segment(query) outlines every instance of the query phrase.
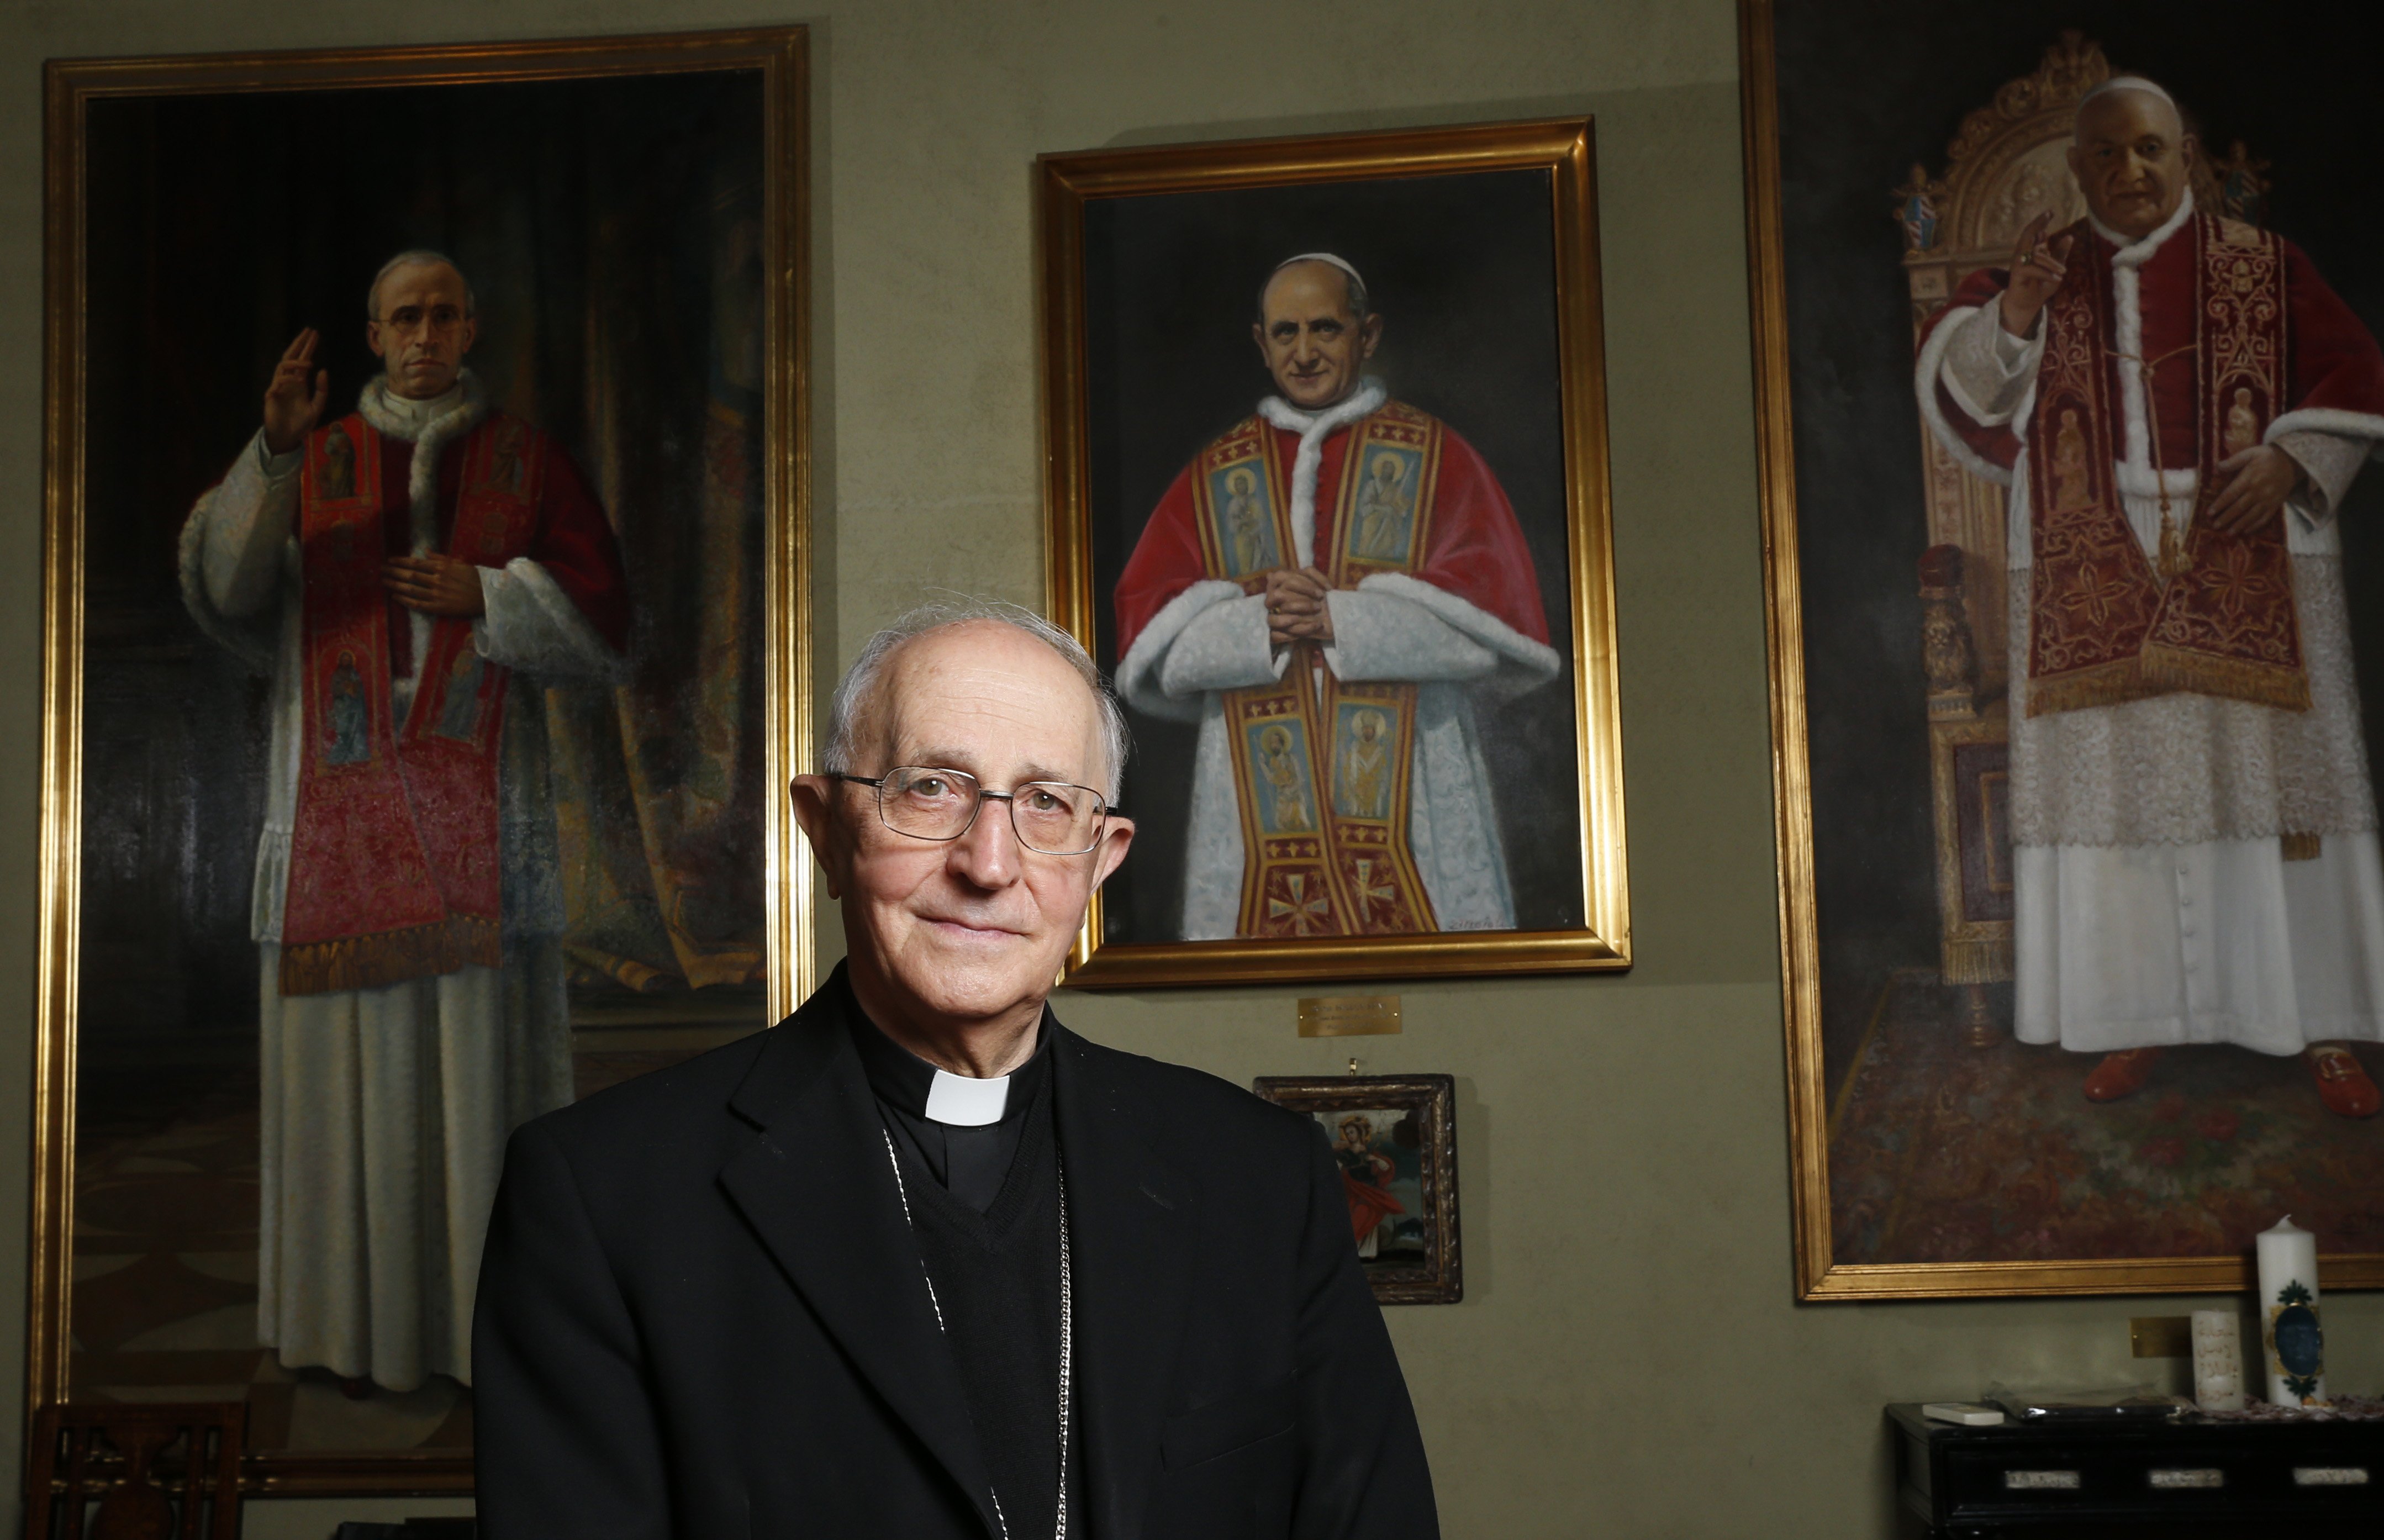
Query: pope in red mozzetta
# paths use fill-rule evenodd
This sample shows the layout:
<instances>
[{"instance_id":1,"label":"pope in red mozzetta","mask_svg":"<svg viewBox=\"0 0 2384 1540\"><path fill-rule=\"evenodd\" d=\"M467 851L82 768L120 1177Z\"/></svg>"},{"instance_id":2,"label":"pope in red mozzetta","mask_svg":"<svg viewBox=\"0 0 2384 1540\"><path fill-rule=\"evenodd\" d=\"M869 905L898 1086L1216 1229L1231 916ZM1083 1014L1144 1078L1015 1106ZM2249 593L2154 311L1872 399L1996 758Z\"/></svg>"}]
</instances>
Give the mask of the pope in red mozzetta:
<instances>
[{"instance_id":1,"label":"pope in red mozzetta","mask_svg":"<svg viewBox=\"0 0 2384 1540\"><path fill-rule=\"evenodd\" d=\"M265 399L263 429L189 517L180 547L184 601L203 629L274 677L269 778L255 883L252 931L261 950L260 1338L288 1365L327 1367L362 1395L369 1384L409 1392L435 1374L469 1384L469 1335L479 1254L506 1137L515 1125L572 1099L560 884L540 685L549 680L618 678L624 667L630 609L614 529L570 456L531 424L492 408L463 360L478 331L473 297L461 271L438 253L405 252L385 266L368 291L367 342L385 365L349 416L324 421L329 375L313 367L317 333L304 330L284 354Z\"/></svg>"},{"instance_id":2,"label":"pope in red mozzetta","mask_svg":"<svg viewBox=\"0 0 2384 1540\"><path fill-rule=\"evenodd\" d=\"M2304 1057L2325 1105L2346 1117L2375 1114L2378 1090L2344 1039L2384 1039L2384 869L2353 671L2336 510L2362 465L2384 444L2384 352L2300 250L2273 233L2195 206L2189 181L2198 147L2167 91L2142 77L2113 77L2081 100L2069 159L2089 214L2059 233L2042 214L2020 234L2011 267L1973 274L1925 333L1916 382L1922 414L1948 452L1977 475L2007 487L2017 1037L2095 1055L2082 1090L2098 1102L2134 1095L2154 1077L2168 1048L2219 1043Z\"/></svg>"},{"instance_id":3,"label":"pope in red mozzetta","mask_svg":"<svg viewBox=\"0 0 2384 1540\"><path fill-rule=\"evenodd\" d=\"M1265 281L1252 335L1279 391L1201 451L1176 478L1153 513L1115 589L1121 694L1141 712L1199 725L1187 843L1182 938L1326 937L1513 928L1516 911L1474 712L1546 683L1559 671L1530 555L1504 491L1475 449L1434 417L1392 399L1361 371L1384 332L1355 267L1321 252L1288 258Z\"/></svg>"}]
</instances>

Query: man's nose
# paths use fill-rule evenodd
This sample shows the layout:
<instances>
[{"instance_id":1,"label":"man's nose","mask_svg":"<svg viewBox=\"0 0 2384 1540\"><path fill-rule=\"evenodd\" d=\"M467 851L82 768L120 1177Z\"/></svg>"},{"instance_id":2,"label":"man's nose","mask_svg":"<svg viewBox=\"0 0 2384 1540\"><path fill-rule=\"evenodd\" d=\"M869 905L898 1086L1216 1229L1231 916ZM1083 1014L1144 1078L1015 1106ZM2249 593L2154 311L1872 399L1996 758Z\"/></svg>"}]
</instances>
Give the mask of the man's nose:
<instances>
[{"instance_id":1,"label":"man's nose","mask_svg":"<svg viewBox=\"0 0 2384 1540\"><path fill-rule=\"evenodd\" d=\"M1018 880L1022 851L1017 841L1008 802L987 800L981 803L975 820L968 831L951 844L953 870L979 888L1000 888Z\"/></svg>"}]
</instances>

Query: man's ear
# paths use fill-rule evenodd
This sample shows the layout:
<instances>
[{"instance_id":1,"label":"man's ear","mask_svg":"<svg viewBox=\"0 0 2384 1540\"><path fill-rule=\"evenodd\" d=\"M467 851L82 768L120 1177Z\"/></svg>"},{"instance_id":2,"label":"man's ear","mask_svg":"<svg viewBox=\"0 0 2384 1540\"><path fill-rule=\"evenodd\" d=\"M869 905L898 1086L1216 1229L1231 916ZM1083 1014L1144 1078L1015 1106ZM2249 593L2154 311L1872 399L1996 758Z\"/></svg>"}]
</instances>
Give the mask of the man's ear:
<instances>
[{"instance_id":1,"label":"man's ear","mask_svg":"<svg viewBox=\"0 0 2384 1540\"><path fill-rule=\"evenodd\" d=\"M1101 843L1093 853L1093 876L1089 890L1097 890L1124 861L1135 833L1135 825L1131 819L1112 814L1108 820Z\"/></svg>"},{"instance_id":2,"label":"man's ear","mask_svg":"<svg viewBox=\"0 0 2384 1540\"><path fill-rule=\"evenodd\" d=\"M848 831L835 806L839 784L822 775L806 775L795 776L789 786L795 816L821 869L827 897L839 900L846 885L851 854Z\"/></svg>"},{"instance_id":3,"label":"man's ear","mask_svg":"<svg viewBox=\"0 0 2384 1540\"><path fill-rule=\"evenodd\" d=\"M477 341L477 319L467 315L462 323L461 339L457 355L459 360L468 353Z\"/></svg>"},{"instance_id":4,"label":"man's ear","mask_svg":"<svg viewBox=\"0 0 2384 1540\"><path fill-rule=\"evenodd\" d=\"M1263 322L1254 321L1251 326L1251 334L1253 342L1260 356L1262 366L1272 368L1272 360L1268 351Z\"/></svg>"},{"instance_id":5,"label":"man's ear","mask_svg":"<svg viewBox=\"0 0 2384 1540\"><path fill-rule=\"evenodd\" d=\"M1368 317L1361 326L1361 359L1369 360L1372 357L1381 339L1384 317L1378 312Z\"/></svg>"},{"instance_id":6,"label":"man's ear","mask_svg":"<svg viewBox=\"0 0 2384 1540\"><path fill-rule=\"evenodd\" d=\"M376 357L386 359L385 346L382 338L380 323L377 320L368 320L366 329L366 340L368 347Z\"/></svg>"},{"instance_id":7,"label":"man's ear","mask_svg":"<svg viewBox=\"0 0 2384 1540\"><path fill-rule=\"evenodd\" d=\"M2180 142L2180 155L2182 167L2190 173L2195 165L2199 155L2199 144L2197 136L2189 132L2182 136Z\"/></svg>"}]
</instances>

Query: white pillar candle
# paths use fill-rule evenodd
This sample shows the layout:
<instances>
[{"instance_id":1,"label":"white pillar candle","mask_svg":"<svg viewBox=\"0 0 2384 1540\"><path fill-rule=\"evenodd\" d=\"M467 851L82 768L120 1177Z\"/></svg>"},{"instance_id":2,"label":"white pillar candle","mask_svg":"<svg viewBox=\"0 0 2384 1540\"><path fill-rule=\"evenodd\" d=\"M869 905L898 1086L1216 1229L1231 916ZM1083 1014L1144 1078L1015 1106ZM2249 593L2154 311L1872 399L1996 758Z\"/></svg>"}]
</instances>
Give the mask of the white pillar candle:
<instances>
[{"instance_id":1,"label":"white pillar candle","mask_svg":"<svg viewBox=\"0 0 2384 1540\"><path fill-rule=\"evenodd\" d=\"M2316 1238L2313 1234L2293 1225L2289 1216L2256 1237L2261 1324L2270 1401L2280 1406L2318 1405L2326 1402L2318 1294Z\"/></svg>"},{"instance_id":2,"label":"white pillar candle","mask_svg":"<svg viewBox=\"0 0 2384 1540\"><path fill-rule=\"evenodd\" d=\"M2196 1403L2204 1411L2239 1411L2245 1406L2238 1312L2225 1310L2198 1310L2191 1312Z\"/></svg>"}]
</instances>

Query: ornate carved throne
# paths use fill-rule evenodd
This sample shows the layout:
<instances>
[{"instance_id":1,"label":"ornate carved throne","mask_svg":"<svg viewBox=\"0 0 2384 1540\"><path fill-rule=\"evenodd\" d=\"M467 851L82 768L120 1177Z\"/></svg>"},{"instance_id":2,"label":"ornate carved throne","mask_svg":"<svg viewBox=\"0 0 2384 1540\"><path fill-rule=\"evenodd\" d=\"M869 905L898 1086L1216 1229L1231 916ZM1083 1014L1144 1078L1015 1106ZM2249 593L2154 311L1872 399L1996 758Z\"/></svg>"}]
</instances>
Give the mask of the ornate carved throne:
<instances>
[{"instance_id":1,"label":"ornate carved throne","mask_svg":"<svg viewBox=\"0 0 2384 1540\"><path fill-rule=\"evenodd\" d=\"M1930 543L1919 570L1943 981L1966 987L1966 1031L1972 1046L1990 1047L2005 1036L1989 1007L1987 986L2013 975L2013 888L2008 816L2006 531L2004 488L1971 475L1940 445L1921 424L1924 515ZM2069 30L2047 50L2037 70L2000 87L1992 103L1965 118L1940 178L1918 164L1894 195L1894 217L1902 231L1914 338L1970 273L2007 264L2019 232L2038 212L2050 209L2056 230L2083 216L2086 209L2066 162L2077 102L2113 72L2098 44ZM2261 223L2265 168L2237 142L2227 157L2199 156L2192 178L2198 205Z\"/></svg>"}]
</instances>

